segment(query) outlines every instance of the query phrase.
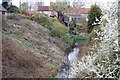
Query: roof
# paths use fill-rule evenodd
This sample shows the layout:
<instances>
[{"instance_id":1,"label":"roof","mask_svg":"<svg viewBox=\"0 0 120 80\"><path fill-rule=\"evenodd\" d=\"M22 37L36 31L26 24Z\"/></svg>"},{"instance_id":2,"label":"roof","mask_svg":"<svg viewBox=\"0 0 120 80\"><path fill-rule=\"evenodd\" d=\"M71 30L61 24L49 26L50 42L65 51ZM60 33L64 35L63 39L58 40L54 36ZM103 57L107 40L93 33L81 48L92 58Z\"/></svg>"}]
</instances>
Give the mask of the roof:
<instances>
[{"instance_id":1,"label":"roof","mask_svg":"<svg viewBox=\"0 0 120 80\"><path fill-rule=\"evenodd\" d=\"M38 6L38 11L49 11L49 8L51 7L47 6L40 6L39 8Z\"/></svg>"},{"instance_id":2,"label":"roof","mask_svg":"<svg viewBox=\"0 0 120 80\"><path fill-rule=\"evenodd\" d=\"M37 12L36 10L26 10L26 13L29 14L33 14Z\"/></svg>"},{"instance_id":3,"label":"roof","mask_svg":"<svg viewBox=\"0 0 120 80\"><path fill-rule=\"evenodd\" d=\"M7 11L2 5L1 3L0 6L0 11L6 11L7 13Z\"/></svg>"},{"instance_id":4,"label":"roof","mask_svg":"<svg viewBox=\"0 0 120 80\"><path fill-rule=\"evenodd\" d=\"M79 17L83 14L87 14L89 13L91 8L68 8L67 10L66 8L65 15L68 15L74 17ZM86 15L84 15L84 16L85 16Z\"/></svg>"},{"instance_id":5,"label":"roof","mask_svg":"<svg viewBox=\"0 0 120 80\"><path fill-rule=\"evenodd\" d=\"M66 11L66 13L71 13L84 14L88 14L90 10L90 8L68 8Z\"/></svg>"}]
</instances>

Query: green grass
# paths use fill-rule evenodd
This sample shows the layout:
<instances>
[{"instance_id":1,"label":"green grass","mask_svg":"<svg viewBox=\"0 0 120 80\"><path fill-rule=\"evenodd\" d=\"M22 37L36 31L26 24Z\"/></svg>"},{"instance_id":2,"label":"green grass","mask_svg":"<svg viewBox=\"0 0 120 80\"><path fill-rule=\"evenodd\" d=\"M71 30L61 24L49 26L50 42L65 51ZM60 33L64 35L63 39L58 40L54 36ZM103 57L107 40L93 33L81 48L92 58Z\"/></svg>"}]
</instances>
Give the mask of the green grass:
<instances>
[{"instance_id":1,"label":"green grass","mask_svg":"<svg viewBox=\"0 0 120 80\"><path fill-rule=\"evenodd\" d=\"M18 43L25 48L26 48L32 51L35 51L36 49L35 45L31 42L29 42L26 40L25 40L23 36L16 32L8 32L4 31L4 30L0 30L0 33L2 31L2 35L5 36L3 35L7 36L6 35L10 36L8 35L14 36L17 40Z\"/></svg>"},{"instance_id":2,"label":"green grass","mask_svg":"<svg viewBox=\"0 0 120 80\"><path fill-rule=\"evenodd\" d=\"M87 40L88 39L88 35L83 35L85 36L79 35L78 35L73 38L76 40Z\"/></svg>"},{"instance_id":3,"label":"green grass","mask_svg":"<svg viewBox=\"0 0 120 80\"><path fill-rule=\"evenodd\" d=\"M81 35L69 36L67 36L63 38L65 42L65 46L70 47L74 42L79 40L84 41L89 40L89 35L87 34L83 36Z\"/></svg>"},{"instance_id":4,"label":"green grass","mask_svg":"<svg viewBox=\"0 0 120 80\"><path fill-rule=\"evenodd\" d=\"M1 33L2 31L2 36L11 36L15 38L16 40L21 46L22 47L26 49L31 50L29 51L36 53L34 54L38 56L42 59L45 55L44 54L40 54L41 52L37 49L37 47L33 42L29 42L26 40L25 39L23 36L24 35L21 35L17 32L9 32L2 30L0 30ZM38 53L39 53L39 54L38 54Z\"/></svg>"},{"instance_id":5,"label":"green grass","mask_svg":"<svg viewBox=\"0 0 120 80\"><path fill-rule=\"evenodd\" d=\"M63 40L65 41L65 45L66 47L70 47L75 41L80 41L78 40L85 41L91 41L92 37L96 36L95 35L95 32L92 31L90 34L82 35L69 36L64 37Z\"/></svg>"},{"instance_id":6,"label":"green grass","mask_svg":"<svg viewBox=\"0 0 120 80\"><path fill-rule=\"evenodd\" d=\"M35 46L32 42L28 42L28 41L24 39L25 38L19 35L15 35L17 40L21 45L22 46L32 51L35 51L36 47L35 49Z\"/></svg>"}]
</instances>

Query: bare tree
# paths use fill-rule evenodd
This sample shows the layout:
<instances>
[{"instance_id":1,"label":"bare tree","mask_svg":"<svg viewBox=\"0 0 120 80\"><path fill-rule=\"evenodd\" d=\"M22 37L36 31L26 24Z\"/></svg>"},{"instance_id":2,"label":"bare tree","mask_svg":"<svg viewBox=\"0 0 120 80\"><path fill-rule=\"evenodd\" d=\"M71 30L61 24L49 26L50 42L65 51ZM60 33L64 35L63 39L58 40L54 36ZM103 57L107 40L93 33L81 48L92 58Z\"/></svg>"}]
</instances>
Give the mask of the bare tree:
<instances>
[{"instance_id":1,"label":"bare tree","mask_svg":"<svg viewBox=\"0 0 120 80\"><path fill-rule=\"evenodd\" d=\"M66 8L68 8L70 4L69 2L62 2L56 1L58 2L52 2L51 1L50 6L53 11L57 11L64 12Z\"/></svg>"},{"instance_id":2,"label":"bare tree","mask_svg":"<svg viewBox=\"0 0 120 80\"><path fill-rule=\"evenodd\" d=\"M85 3L83 0L74 0L72 3L72 7L79 8L83 7Z\"/></svg>"},{"instance_id":3,"label":"bare tree","mask_svg":"<svg viewBox=\"0 0 120 80\"><path fill-rule=\"evenodd\" d=\"M53 2L51 2L50 5L50 9L54 10L53 11L53 15L55 10L56 13L57 11L58 17L61 21L62 19L63 21L63 15L65 10L70 6L70 2L65 1L67 2L61 1L57 0L59 1Z\"/></svg>"},{"instance_id":4,"label":"bare tree","mask_svg":"<svg viewBox=\"0 0 120 80\"><path fill-rule=\"evenodd\" d=\"M21 7L20 6L21 10L25 11L28 10L29 7L28 2L24 2L20 5Z\"/></svg>"}]
</instances>

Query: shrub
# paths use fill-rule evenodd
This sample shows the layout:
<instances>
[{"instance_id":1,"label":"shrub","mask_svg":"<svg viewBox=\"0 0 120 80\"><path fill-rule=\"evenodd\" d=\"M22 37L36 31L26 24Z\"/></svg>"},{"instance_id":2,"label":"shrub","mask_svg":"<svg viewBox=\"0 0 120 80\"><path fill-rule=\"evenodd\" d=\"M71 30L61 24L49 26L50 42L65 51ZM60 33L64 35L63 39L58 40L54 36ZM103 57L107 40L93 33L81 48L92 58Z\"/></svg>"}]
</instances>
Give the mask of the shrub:
<instances>
[{"instance_id":1,"label":"shrub","mask_svg":"<svg viewBox=\"0 0 120 80\"><path fill-rule=\"evenodd\" d=\"M68 47L69 47L73 44L74 40L73 38L72 38L68 35L66 35L63 39L65 43L65 46Z\"/></svg>"},{"instance_id":2,"label":"shrub","mask_svg":"<svg viewBox=\"0 0 120 80\"><path fill-rule=\"evenodd\" d=\"M82 24L78 23L76 24L77 28L82 28L84 26Z\"/></svg>"},{"instance_id":3,"label":"shrub","mask_svg":"<svg viewBox=\"0 0 120 80\"><path fill-rule=\"evenodd\" d=\"M54 35L61 38L65 37L67 35L68 29L66 26L60 23L56 22L54 22L53 25L52 29L51 32L52 30L52 35Z\"/></svg>"},{"instance_id":4,"label":"shrub","mask_svg":"<svg viewBox=\"0 0 120 80\"><path fill-rule=\"evenodd\" d=\"M68 36L68 35L63 38L63 39L65 42L65 46L69 47L75 42L78 40L89 40L89 35L87 34L83 36L82 35L70 36Z\"/></svg>"},{"instance_id":5,"label":"shrub","mask_svg":"<svg viewBox=\"0 0 120 80\"><path fill-rule=\"evenodd\" d=\"M102 10L98 7L100 6L98 6L95 4L96 5L92 5L91 8L91 9L88 16L88 21L87 32L90 33L91 33L95 25L93 25L93 23L97 23L96 26L97 25L101 19L102 14ZM96 21L96 17L97 18L99 21Z\"/></svg>"},{"instance_id":6,"label":"shrub","mask_svg":"<svg viewBox=\"0 0 120 80\"><path fill-rule=\"evenodd\" d=\"M18 14L10 13L7 15L7 19L9 19L18 20L27 18L27 16L26 15Z\"/></svg>"},{"instance_id":7,"label":"shrub","mask_svg":"<svg viewBox=\"0 0 120 80\"><path fill-rule=\"evenodd\" d=\"M52 18L51 16L52 21L54 22L58 22L60 21L56 18Z\"/></svg>"},{"instance_id":8,"label":"shrub","mask_svg":"<svg viewBox=\"0 0 120 80\"><path fill-rule=\"evenodd\" d=\"M46 14L40 13L37 13L33 14L31 17L30 15L30 19L38 23L44 27L49 28L47 29L51 29L51 28L53 24L52 21Z\"/></svg>"},{"instance_id":9,"label":"shrub","mask_svg":"<svg viewBox=\"0 0 120 80\"><path fill-rule=\"evenodd\" d=\"M93 37L97 34L93 31L89 34L88 35L88 41L91 41L92 40L92 36Z\"/></svg>"},{"instance_id":10,"label":"shrub","mask_svg":"<svg viewBox=\"0 0 120 80\"><path fill-rule=\"evenodd\" d=\"M22 14L26 14L26 11L25 10L21 10L20 13Z\"/></svg>"},{"instance_id":11,"label":"shrub","mask_svg":"<svg viewBox=\"0 0 120 80\"><path fill-rule=\"evenodd\" d=\"M49 66L49 71L52 71L56 69L55 66Z\"/></svg>"},{"instance_id":12,"label":"shrub","mask_svg":"<svg viewBox=\"0 0 120 80\"><path fill-rule=\"evenodd\" d=\"M103 19L101 22L104 27L108 22L107 19Z\"/></svg>"},{"instance_id":13,"label":"shrub","mask_svg":"<svg viewBox=\"0 0 120 80\"><path fill-rule=\"evenodd\" d=\"M9 13L20 13L20 9L17 7L13 5L7 8L7 9Z\"/></svg>"},{"instance_id":14,"label":"shrub","mask_svg":"<svg viewBox=\"0 0 120 80\"><path fill-rule=\"evenodd\" d=\"M85 36L80 35L76 35L78 36L75 36L75 40L87 40L88 39L88 35L83 35Z\"/></svg>"}]
</instances>

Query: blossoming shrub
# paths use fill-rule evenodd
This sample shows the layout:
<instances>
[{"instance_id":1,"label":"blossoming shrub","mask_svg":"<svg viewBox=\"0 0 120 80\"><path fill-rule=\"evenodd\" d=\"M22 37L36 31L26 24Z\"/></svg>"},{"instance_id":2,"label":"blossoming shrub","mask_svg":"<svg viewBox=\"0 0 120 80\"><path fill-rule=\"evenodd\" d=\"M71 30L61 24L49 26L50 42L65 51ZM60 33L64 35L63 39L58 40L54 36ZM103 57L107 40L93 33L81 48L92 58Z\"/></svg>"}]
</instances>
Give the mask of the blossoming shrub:
<instances>
[{"instance_id":1,"label":"blossoming shrub","mask_svg":"<svg viewBox=\"0 0 120 80\"><path fill-rule=\"evenodd\" d=\"M105 25L103 20L100 25L101 31L102 32L98 32L98 30L94 31L96 32L99 39L97 40L100 40L100 44L98 41L98 44L93 44L93 47L91 48L91 52L87 52L92 54L91 55L87 55L83 57L82 58L81 60L72 64L72 67L71 72L69 76L70 77L81 77L79 78L84 77L89 77L102 78L106 77L104 78L116 78L120 79L120 55L118 49L118 35L117 14L116 16L117 10L117 2L113 2L112 1L111 6L108 7L108 12L103 16L106 20L107 18L107 22Z\"/></svg>"}]
</instances>

